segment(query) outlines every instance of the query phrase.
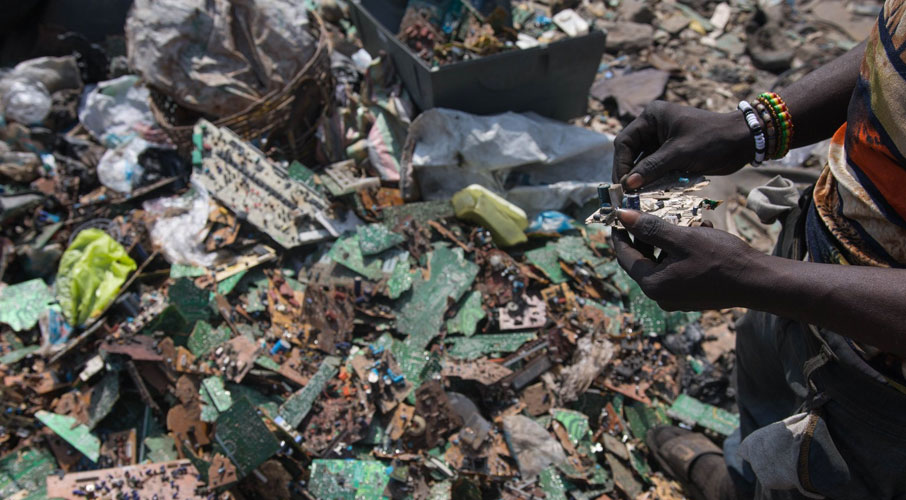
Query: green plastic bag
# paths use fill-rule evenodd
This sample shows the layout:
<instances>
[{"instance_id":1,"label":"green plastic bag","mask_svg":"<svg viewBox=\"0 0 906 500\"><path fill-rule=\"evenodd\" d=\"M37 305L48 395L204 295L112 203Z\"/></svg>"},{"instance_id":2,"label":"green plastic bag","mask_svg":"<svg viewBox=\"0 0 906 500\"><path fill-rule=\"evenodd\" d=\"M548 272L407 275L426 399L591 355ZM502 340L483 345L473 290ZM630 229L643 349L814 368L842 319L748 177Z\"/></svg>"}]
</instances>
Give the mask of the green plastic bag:
<instances>
[{"instance_id":1,"label":"green plastic bag","mask_svg":"<svg viewBox=\"0 0 906 500\"><path fill-rule=\"evenodd\" d=\"M72 325L82 325L90 318L97 317L117 295L130 272L136 269L136 264L128 255L123 246L99 228L82 230L63 254L60 263L56 283L56 293L58 301L68 322Z\"/></svg>"}]
</instances>

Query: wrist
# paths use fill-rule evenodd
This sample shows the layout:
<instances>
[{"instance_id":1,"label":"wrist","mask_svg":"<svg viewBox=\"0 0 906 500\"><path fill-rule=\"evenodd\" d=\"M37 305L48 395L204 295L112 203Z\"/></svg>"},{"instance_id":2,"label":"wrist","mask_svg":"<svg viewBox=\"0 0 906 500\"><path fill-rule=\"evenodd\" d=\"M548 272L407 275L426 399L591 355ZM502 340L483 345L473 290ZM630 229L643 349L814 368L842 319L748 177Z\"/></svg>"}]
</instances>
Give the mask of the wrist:
<instances>
[{"instance_id":1,"label":"wrist","mask_svg":"<svg viewBox=\"0 0 906 500\"><path fill-rule=\"evenodd\" d=\"M753 250L753 254L740 264L742 269L739 282L742 290L740 305L747 308L764 311L774 311L777 301L787 301L792 299L787 292L794 287L793 279L791 281L788 265L797 263L789 259L768 255Z\"/></svg>"},{"instance_id":2,"label":"wrist","mask_svg":"<svg viewBox=\"0 0 906 500\"><path fill-rule=\"evenodd\" d=\"M756 149L755 141L747 124L743 114L739 110L722 114L723 119L721 128L727 135L726 139L736 153L737 152L741 165L755 161Z\"/></svg>"}]
</instances>

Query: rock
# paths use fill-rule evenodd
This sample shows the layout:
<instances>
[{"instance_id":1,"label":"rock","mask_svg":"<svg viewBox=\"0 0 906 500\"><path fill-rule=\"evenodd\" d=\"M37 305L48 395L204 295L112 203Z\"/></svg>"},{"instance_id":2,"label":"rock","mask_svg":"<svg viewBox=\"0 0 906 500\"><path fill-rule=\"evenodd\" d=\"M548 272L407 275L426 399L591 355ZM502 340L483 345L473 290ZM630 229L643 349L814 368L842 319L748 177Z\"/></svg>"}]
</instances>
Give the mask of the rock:
<instances>
[{"instance_id":1,"label":"rock","mask_svg":"<svg viewBox=\"0 0 906 500\"><path fill-rule=\"evenodd\" d=\"M769 24L759 28L748 37L747 44L748 52L755 66L761 69L777 73L784 71L790 67L795 53L791 42L780 28Z\"/></svg>"},{"instance_id":2,"label":"rock","mask_svg":"<svg viewBox=\"0 0 906 500\"><path fill-rule=\"evenodd\" d=\"M641 50L650 46L652 42L654 33L654 28L650 25L632 22L603 22L599 25L607 30L607 36L605 50L612 53L621 52L632 52Z\"/></svg>"},{"instance_id":3,"label":"rock","mask_svg":"<svg viewBox=\"0 0 906 500\"><path fill-rule=\"evenodd\" d=\"M0 155L0 177L7 178L20 183L27 183L32 181L40 176L42 163L40 158L36 154L29 152L2 152Z\"/></svg>"},{"instance_id":4,"label":"rock","mask_svg":"<svg viewBox=\"0 0 906 500\"><path fill-rule=\"evenodd\" d=\"M746 49L745 43L732 33L725 33L725 34L716 39L714 46L732 58L737 58L745 53Z\"/></svg>"},{"instance_id":5,"label":"rock","mask_svg":"<svg viewBox=\"0 0 906 500\"><path fill-rule=\"evenodd\" d=\"M674 13L659 23L659 28L669 33L674 37L688 26L690 22L689 18L679 13Z\"/></svg>"},{"instance_id":6,"label":"rock","mask_svg":"<svg viewBox=\"0 0 906 500\"><path fill-rule=\"evenodd\" d=\"M626 0L620 4L619 8L621 16L624 20L632 21L637 23L652 24L655 18L654 12L649 5L650 2L647 2L643 0Z\"/></svg>"},{"instance_id":7,"label":"rock","mask_svg":"<svg viewBox=\"0 0 906 500\"><path fill-rule=\"evenodd\" d=\"M723 2L715 7L713 14L709 21L717 31L723 31L726 27L732 15L732 9L727 3Z\"/></svg>"},{"instance_id":8,"label":"rock","mask_svg":"<svg viewBox=\"0 0 906 500\"><path fill-rule=\"evenodd\" d=\"M594 98L601 100L612 98L616 100L621 115L627 115L638 116L647 104L661 96L664 92L669 76L669 72L649 68L606 79L598 80L592 87L590 92Z\"/></svg>"}]
</instances>

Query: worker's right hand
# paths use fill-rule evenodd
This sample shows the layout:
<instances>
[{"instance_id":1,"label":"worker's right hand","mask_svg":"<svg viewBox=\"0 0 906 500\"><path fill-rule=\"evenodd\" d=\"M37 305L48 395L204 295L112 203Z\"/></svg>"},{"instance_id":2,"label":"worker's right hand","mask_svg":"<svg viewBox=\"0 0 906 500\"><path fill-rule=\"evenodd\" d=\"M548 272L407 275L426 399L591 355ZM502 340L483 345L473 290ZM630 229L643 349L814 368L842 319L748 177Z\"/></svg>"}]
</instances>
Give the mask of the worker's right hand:
<instances>
[{"instance_id":1,"label":"worker's right hand","mask_svg":"<svg viewBox=\"0 0 906 500\"><path fill-rule=\"evenodd\" d=\"M729 174L739 169L754 158L755 152L754 142L741 112L718 113L661 101L656 101L649 104L638 118L629 124L615 139L613 182L620 182L628 190L637 189L656 180L672 171L702 174Z\"/></svg>"}]
</instances>

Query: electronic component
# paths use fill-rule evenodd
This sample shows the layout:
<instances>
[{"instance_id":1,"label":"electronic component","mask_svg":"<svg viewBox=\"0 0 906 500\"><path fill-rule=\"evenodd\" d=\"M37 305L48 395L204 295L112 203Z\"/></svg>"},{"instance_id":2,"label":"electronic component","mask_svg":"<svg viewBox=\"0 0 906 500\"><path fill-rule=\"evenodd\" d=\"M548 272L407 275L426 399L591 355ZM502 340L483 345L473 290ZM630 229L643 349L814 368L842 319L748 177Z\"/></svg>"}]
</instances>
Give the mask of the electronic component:
<instances>
[{"instance_id":1,"label":"electronic component","mask_svg":"<svg viewBox=\"0 0 906 500\"><path fill-rule=\"evenodd\" d=\"M329 213L329 205L326 199L308 184L291 179L287 168L269 161L263 153L226 128L220 128L205 120L201 120L194 126L193 141L195 146L193 179L239 216L270 236L283 247L290 248L306 243L320 241L339 234L336 224Z\"/></svg>"},{"instance_id":2,"label":"electronic component","mask_svg":"<svg viewBox=\"0 0 906 500\"><path fill-rule=\"evenodd\" d=\"M662 218L670 223L683 226L689 226L702 221L702 211L715 209L721 202L705 198L692 194L708 185L709 181L700 176L695 178L680 177L663 180L634 193L624 194L620 184L601 184L598 188L598 196L602 206L586 219L586 225L596 223L621 227L620 223L616 216L615 208L624 208L642 211ZM607 200L603 199L604 190L608 193Z\"/></svg>"},{"instance_id":3,"label":"electronic component","mask_svg":"<svg viewBox=\"0 0 906 500\"><path fill-rule=\"evenodd\" d=\"M122 467L71 473L62 476L54 475L47 476L47 498L159 498L200 499L207 498L207 494L194 466L186 459L167 462L126 466Z\"/></svg>"}]
</instances>

